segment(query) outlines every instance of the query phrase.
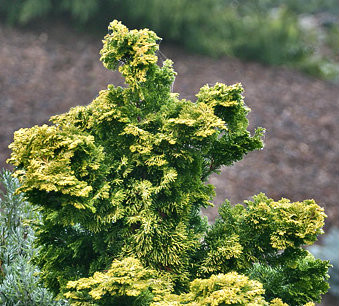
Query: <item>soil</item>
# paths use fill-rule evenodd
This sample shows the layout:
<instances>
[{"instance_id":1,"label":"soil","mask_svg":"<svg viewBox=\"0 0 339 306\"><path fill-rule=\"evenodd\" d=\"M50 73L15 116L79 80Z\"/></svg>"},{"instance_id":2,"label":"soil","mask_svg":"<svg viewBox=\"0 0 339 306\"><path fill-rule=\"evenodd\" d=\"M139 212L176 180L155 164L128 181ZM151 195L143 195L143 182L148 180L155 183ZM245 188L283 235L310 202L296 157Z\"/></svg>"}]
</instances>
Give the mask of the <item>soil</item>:
<instances>
[{"instance_id":1,"label":"soil","mask_svg":"<svg viewBox=\"0 0 339 306\"><path fill-rule=\"evenodd\" d=\"M210 182L216 186L215 204L221 204L226 198L235 203L248 199L253 195L262 192L277 200L283 197L298 201L308 198L313 198L326 209L328 225L339 224L338 200L339 196L339 89L337 85L310 77L294 70L278 67L269 67L256 63L244 62L231 58L212 59L204 56L191 54L182 49L172 45L161 45L161 51L175 62L175 68L178 73L173 90L180 93L181 97L193 100L200 87L207 83L212 85L217 82L232 84L240 81L245 89L245 102L252 110L249 116L251 132L257 125L267 129L264 150L251 153L233 166L222 169L221 174L211 177ZM29 29L14 29L0 24L0 167L11 168L4 163L10 153L8 146L12 140L14 131L20 128L47 123L51 115L65 112L72 106L88 104L108 84L124 85L119 73L106 70L99 60L99 51L101 47L101 38L91 34L79 33L68 26L61 24L38 25ZM217 210L217 205L206 212L212 221Z\"/></svg>"},{"instance_id":2,"label":"soil","mask_svg":"<svg viewBox=\"0 0 339 306\"><path fill-rule=\"evenodd\" d=\"M325 210L328 216L327 226L339 225L339 119L339 89L337 85L310 77L294 70L278 67L269 67L256 63L244 62L231 58L212 59L204 56L191 54L180 48L169 45L161 45L162 53L173 60L178 73L173 90L180 93L181 97L193 100L200 87L207 83L212 85L217 82L232 84L240 81L245 89L246 103L252 110L249 116L251 132L257 125L267 129L264 150L251 153L233 166L222 169L221 174L211 177L210 182L216 186L215 207L209 209L205 212L212 222L217 213L217 206L227 198L236 203L249 199L252 195L262 192L277 200L284 197L297 201L313 197ZM99 51L101 47L101 38L90 34L80 34L71 28L61 24L37 25L28 29L14 29L0 24L0 167L12 168L5 163L10 153L8 146L13 138L13 132L20 128L47 123L50 116L65 112L71 107L90 103L100 90L105 89L107 84L124 85L119 73L106 70L99 60ZM327 305L335 305L328 301Z\"/></svg>"}]
</instances>

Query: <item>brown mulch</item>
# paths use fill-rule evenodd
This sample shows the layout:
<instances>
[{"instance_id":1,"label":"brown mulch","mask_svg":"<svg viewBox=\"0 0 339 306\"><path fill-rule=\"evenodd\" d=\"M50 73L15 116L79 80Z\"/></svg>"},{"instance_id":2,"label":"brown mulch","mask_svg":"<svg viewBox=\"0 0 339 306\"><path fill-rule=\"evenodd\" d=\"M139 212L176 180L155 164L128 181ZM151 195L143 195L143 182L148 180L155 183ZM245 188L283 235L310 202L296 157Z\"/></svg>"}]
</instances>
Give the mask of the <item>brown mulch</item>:
<instances>
[{"instance_id":1,"label":"brown mulch","mask_svg":"<svg viewBox=\"0 0 339 306\"><path fill-rule=\"evenodd\" d=\"M229 84L241 82L245 88L246 104L253 110L249 116L252 131L255 126L261 126L267 129L264 150L251 153L234 166L223 169L221 175L212 177L209 181L215 185L217 194L215 203L222 203L226 197L234 203L242 201L262 191L276 200L285 197L295 201L313 197L321 206L325 206L329 224L338 224L339 174L339 89L336 85L316 79L286 68L268 67L254 63L247 63L228 58L216 59L190 54L177 47L162 45L160 50L173 60L178 74L174 88L184 98L194 99L200 87L207 83L223 82ZM101 47L101 38L79 33L62 25L50 25L46 28L40 26L33 29L12 29L0 24L0 167L10 167L4 164L10 153L7 147L12 140L13 132L22 127L29 127L46 123L51 115L65 112L72 106L87 104L103 89L110 83L122 86L123 82L118 73L106 70L99 60L99 51ZM206 212L212 219L216 213L216 207Z\"/></svg>"}]
</instances>

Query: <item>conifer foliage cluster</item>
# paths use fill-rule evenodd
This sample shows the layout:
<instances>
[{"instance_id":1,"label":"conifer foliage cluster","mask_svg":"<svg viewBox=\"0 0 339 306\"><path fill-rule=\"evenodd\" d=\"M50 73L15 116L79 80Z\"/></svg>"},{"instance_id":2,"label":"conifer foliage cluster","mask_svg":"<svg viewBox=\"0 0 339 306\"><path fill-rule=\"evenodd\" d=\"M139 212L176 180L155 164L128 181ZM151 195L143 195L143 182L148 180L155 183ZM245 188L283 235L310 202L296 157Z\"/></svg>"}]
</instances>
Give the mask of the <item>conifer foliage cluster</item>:
<instances>
[{"instance_id":1,"label":"conifer foliage cluster","mask_svg":"<svg viewBox=\"0 0 339 306\"><path fill-rule=\"evenodd\" d=\"M39 248L34 245L35 236L34 232L33 225L40 222L40 216L38 212L31 208L33 206L24 200L22 194L15 194L16 189L20 186L18 180L12 177L9 171L4 170L0 174L0 183L4 190L0 192L1 197L0 200L0 304L4 306L65 306L69 304L65 301L54 301L52 293L39 284L39 270L31 261L32 257L38 253Z\"/></svg>"},{"instance_id":2,"label":"conifer foliage cluster","mask_svg":"<svg viewBox=\"0 0 339 306\"><path fill-rule=\"evenodd\" d=\"M250 151L261 149L263 130L258 127L252 135L248 130L247 114L251 110L245 105L242 84L203 86L194 102L182 99L171 90L176 74L169 59L160 64L157 56L160 38L150 30L129 30L117 20L109 25L110 34L105 36L101 59L106 68L119 70L128 85L124 88L110 85L89 105L72 108L69 112L51 118L52 124L22 129L15 133L10 162L16 167L15 174L21 184L17 192L23 192L27 200L38 208L42 220L36 227L36 244L40 249L33 259L41 271L40 276L44 285L60 298L66 297L72 305L310 305L328 290L327 277L328 262L316 259L301 246L313 243L322 231L325 215L322 209L312 200L292 203L286 199L276 202L261 194L241 205L232 206L227 201L220 207L220 216L212 227L200 213L201 208L209 206L214 195L213 186L206 184L208 176L241 159Z\"/></svg>"}]
</instances>

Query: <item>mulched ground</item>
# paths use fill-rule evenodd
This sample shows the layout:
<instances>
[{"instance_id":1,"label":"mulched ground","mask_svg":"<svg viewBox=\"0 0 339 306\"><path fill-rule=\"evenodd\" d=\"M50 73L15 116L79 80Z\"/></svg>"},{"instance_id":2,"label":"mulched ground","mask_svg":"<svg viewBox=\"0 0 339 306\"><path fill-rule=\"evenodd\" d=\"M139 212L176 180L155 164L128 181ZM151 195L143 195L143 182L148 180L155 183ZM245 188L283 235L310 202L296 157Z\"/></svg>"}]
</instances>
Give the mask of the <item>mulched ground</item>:
<instances>
[{"instance_id":1,"label":"mulched ground","mask_svg":"<svg viewBox=\"0 0 339 306\"><path fill-rule=\"evenodd\" d=\"M320 205L325 206L328 217L328 225L339 224L338 214L339 182L339 89L336 85L315 79L298 72L283 68L273 68L254 63L247 63L231 58L214 59L188 53L174 46L162 45L161 50L168 57L174 60L175 68L178 73L174 88L184 98L194 99L200 87L207 83L223 82L229 84L241 82L245 88L246 104L253 110L249 116L252 131L255 126L261 126L267 129L264 150L249 154L245 159L233 166L223 169L221 175L212 177L210 182L216 185L217 196L214 203L222 203L226 197L234 203L247 199L253 195L262 192L275 199L286 197L294 201L313 197ZM101 38L79 33L62 25L37 26L33 29L13 29L0 25L0 167L6 166L5 162L10 153L7 147L12 140L13 132L22 127L29 127L46 123L51 115L65 112L72 106L89 103L108 83L123 84L119 74L105 69L99 61L99 51L101 47ZM216 207L206 211L212 220L216 213Z\"/></svg>"}]
</instances>

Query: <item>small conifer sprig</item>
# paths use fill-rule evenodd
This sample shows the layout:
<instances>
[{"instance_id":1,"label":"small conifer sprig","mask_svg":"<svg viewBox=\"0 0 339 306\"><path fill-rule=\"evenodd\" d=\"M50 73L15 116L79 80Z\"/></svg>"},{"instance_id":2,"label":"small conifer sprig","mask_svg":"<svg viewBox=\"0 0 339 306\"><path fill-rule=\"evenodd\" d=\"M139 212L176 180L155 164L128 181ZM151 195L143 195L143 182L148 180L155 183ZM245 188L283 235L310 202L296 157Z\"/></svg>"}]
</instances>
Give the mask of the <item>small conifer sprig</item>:
<instances>
[{"instance_id":1,"label":"small conifer sprig","mask_svg":"<svg viewBox=\"0 0 339 306\"><path fill-rule=\"evenodd\" d=\"M41 267L43 283L61 297L65 293L74 305L225 305L284 305L286 299L292 305L300 305L317 300L326 290L326 274L327 262L315 261L301 249L301 245L313 243L321 230L325 215L314 201L290 203L287 199L275 202L260 194L252 201L232 208L226 203L221 209L221 219L211 228L200 214L201 208L209 206L214 195L214 187L205 183L210 175L243 158L246 153L263 148L263 128L257 128L252 135L248 130L247 114L251 110L245 105L242 84L205 86L198 92L196 101L181 100L171 89L176 74L169 59L158 65L159 36L147 29L130 31L118 21L113 21L108 28L112 32L104 37L101 60L108 69L119 69L128 87L121 88L110 85L89 105L72 108L69 112L50 118L53 124L18 130L15 134L10 161L16 168L15 174L22 184L17 192L24 192L29 201L40 207L42 222L37 231L37 244L42 248L34 261ZM316 284L309 280L310 287L295 286L295 293L270 290L275 279L263 279L256 264L272 270L276 277L287 262L297 276L306 270L309 275L312 267L320 273ZM307 293L313 285L318 286L313 295ZM286 278L284 287L297 283Z\"/></svg>"}]
</instances>

